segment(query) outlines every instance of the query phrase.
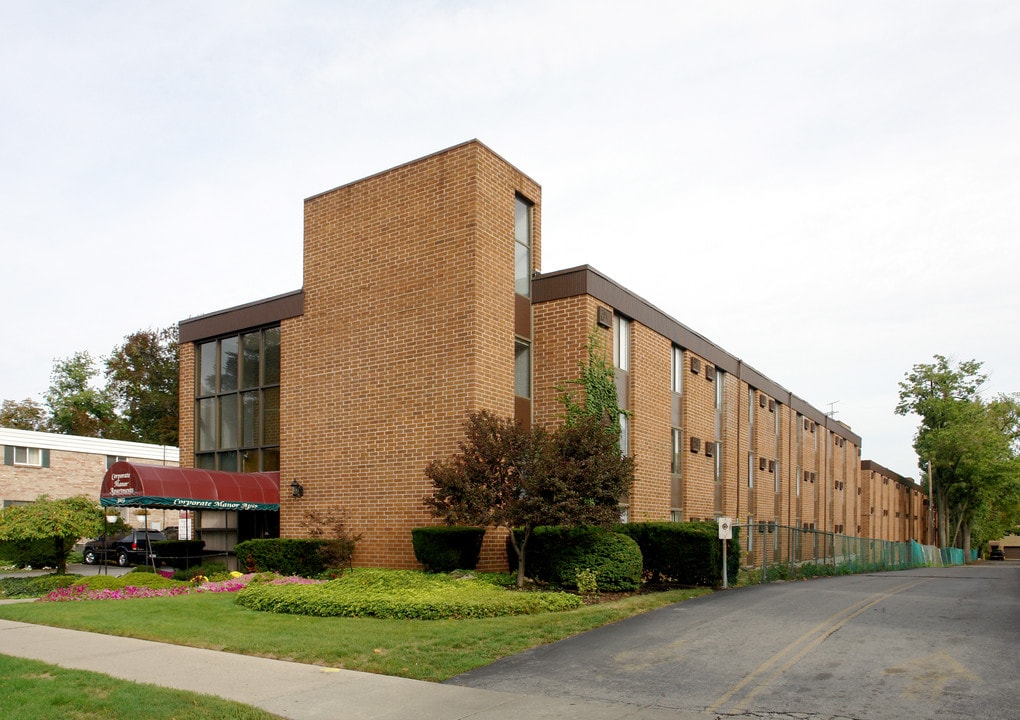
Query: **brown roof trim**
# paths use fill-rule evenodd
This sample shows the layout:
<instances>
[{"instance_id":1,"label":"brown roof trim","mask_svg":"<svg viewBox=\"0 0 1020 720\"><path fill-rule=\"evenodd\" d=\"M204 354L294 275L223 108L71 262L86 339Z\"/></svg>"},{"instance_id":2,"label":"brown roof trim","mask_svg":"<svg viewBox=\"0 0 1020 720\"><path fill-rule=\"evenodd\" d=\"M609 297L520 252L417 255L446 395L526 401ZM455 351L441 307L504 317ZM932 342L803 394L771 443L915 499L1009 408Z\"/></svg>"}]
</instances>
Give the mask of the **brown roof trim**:
<instances>
[{"instance_id":1,"label":"brown roof trim","mask_svg":"<svg viewBox=\"0 0 1020 720\"><path fill-rule=\"evenodd\" d=\"M582 266L538 275L532 281L532 300L534 304L581 295L589 295L665 337L681 347L695 354L795 410L804 416L860 447L861 438L845 425L834 420L728 352L590 266Z\"/></svg>"},{"instance_id":2,"label":"brown roof trim","mask_svg":"<svg viewBox=\"0 0 1020 720\"><path fill-rule=\"evenodd\" d=\"M304 293L303 289L185 320L179 323L179 342L193 342L261 326L276 324L285 319L303 315Z\"/></svg>"},{"instance_id":3,"label":"brown roof trim","mask_svg":"<svg viewBox=\"0 0 1020 720\"><path fill-rule=\"evenodd\" d=\"M873 471L890 478L904 485L914 488L919 487L919 484L912 478L902 476L872 460L861 460L861 467L862 471Z\"/></svg>"}]
</instances>

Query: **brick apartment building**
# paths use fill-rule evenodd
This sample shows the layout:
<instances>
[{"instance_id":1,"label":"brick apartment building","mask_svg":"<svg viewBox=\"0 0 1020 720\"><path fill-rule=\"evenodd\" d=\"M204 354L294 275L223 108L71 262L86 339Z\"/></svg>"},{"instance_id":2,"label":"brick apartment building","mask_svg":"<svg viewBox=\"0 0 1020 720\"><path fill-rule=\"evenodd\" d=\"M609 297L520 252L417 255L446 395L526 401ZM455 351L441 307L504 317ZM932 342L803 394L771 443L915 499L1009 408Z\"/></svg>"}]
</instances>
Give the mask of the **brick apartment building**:
<instances>
[{"instance_id":1,"label":"brick apartment building","mask_svg":"<svg viewBox=\"0 0 1020 720\"><path fill-rule=\"evenodd\" d=\"M852 534L879 531L922 539L918 526L876 524L873 517L907 498L880 494L861 462L859 435L589 266L541 274L541 187L478 141L471 141L305 200L303 289L181 322L181 464L230 472L280 471L280 535L298 537L307 533L306 513L342 509L352 530L362 535L355 563L415 568L410 530L434 522L421 502L431 489L423 470L431 460L454 453L467 414L481 408L528 423L555 424L564 414L554 387L576 376L592 331L612 353L621 406L629 411L620 445L636 459L636 478L620 513L631 521L675 521L730 516L741 522L766 522ZM483 548L482 566L506 566L502 538L490 533Z\"/></svg>"}]
</instances>

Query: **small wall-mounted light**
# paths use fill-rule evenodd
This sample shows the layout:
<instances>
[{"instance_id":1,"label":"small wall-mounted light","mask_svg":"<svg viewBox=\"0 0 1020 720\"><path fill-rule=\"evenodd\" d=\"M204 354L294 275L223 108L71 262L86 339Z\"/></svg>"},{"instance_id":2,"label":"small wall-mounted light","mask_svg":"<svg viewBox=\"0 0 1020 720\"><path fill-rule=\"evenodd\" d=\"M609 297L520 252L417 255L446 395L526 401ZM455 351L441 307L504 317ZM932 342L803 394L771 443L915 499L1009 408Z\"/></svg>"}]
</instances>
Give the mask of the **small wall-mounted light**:
<instances>
[{"instance_id":1,"label":"small wall-mounted light","mask_svg":"<svg viewBox=\"0 0 1020 720\"><path fill-rule=\"evenodd\" d=\"M302 485L295 480L290 485L292 492L292 497L297 498L303 497L304 489Z\"/></svg>"}]
</instances>

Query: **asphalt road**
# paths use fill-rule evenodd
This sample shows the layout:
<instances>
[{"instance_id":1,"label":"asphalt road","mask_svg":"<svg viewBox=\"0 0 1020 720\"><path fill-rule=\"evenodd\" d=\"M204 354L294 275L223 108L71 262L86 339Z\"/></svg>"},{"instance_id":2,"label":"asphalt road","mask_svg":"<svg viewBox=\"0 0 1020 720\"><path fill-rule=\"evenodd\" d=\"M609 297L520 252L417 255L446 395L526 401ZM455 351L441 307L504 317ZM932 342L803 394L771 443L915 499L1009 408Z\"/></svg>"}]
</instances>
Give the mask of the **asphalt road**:
<instances>
[{"instance_id":1,"label":"asphalt road","mask_svg":"<svg viewBox=\"0 0 1020 720\"><path fill-rule=\"evenodd\" d=\"M1020 720L1020 698L1017 661L1020 656L1020 560L950 568L932 568L784 583L729 590L669 607L517 655L449 680L451 684L511 692L612 701L707 713L708 717L886 720L905 718Z\"/></svg>"}]
</instances>

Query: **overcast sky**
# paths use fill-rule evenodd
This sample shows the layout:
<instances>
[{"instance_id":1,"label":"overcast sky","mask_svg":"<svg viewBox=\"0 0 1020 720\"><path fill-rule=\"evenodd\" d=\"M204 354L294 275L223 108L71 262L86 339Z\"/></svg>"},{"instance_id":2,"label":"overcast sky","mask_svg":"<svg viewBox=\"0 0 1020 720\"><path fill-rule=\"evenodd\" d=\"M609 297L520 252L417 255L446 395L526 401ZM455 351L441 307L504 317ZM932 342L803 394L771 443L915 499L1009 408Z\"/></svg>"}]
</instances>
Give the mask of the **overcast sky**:
<instances>
[{"instance_id":1,"label":"overcast sky","mask_svg":"<svg viewBox=\"0 0 1020 720\"><path fill-rule=\"evenodd\" d=\"M991 393L1020 391L1020 290L1020 3L971 1L735 2L549 0L505 2L0 2L0 242L3 252L0 399L43 399L54 360L85 349L99 359L130 333L301 288L303 198L477 137L543 186L543 271L589 264L820 409L831 410L863 438L863 455L905 476L918 477L911 442L917 419L894 416L899 381L911 367L937 354L984 361Z\"/></svg>"}]
</instances>

